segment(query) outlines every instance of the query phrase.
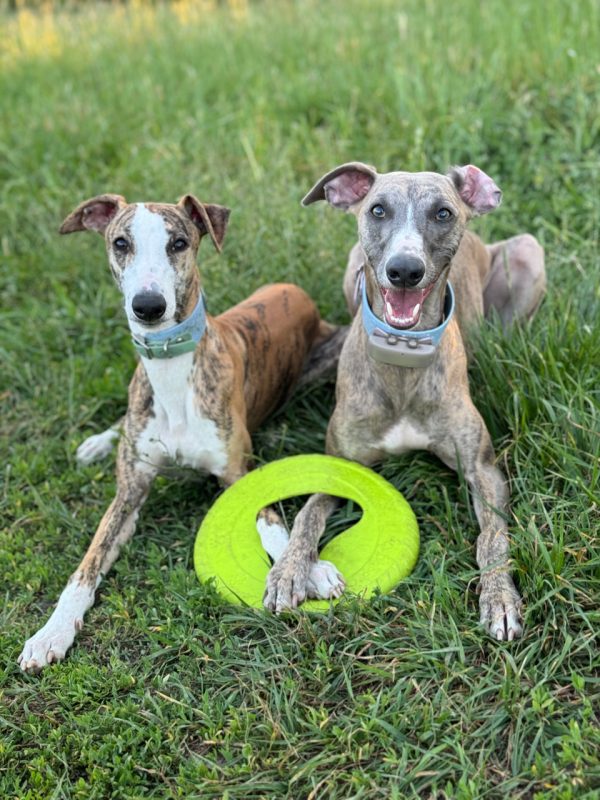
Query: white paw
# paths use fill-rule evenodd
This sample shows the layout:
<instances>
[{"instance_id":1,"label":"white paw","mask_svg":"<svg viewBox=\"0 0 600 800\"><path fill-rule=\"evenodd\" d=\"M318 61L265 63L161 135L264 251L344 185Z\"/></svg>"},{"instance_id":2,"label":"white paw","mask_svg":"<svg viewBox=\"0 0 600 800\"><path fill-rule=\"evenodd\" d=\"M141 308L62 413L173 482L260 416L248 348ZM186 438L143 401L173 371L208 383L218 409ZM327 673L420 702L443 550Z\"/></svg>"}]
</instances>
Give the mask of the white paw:
<instances>
[{"instance_id":1,"label":"white paw","mask_svg":"<svg viewBox=\"0 0 600 800\"><path fill-rule=\"evenodd\" d=\"M326 599L339 598L345 589L345 583L343 578L333 563L325 560L320 560L311 565L307 582L307 596L311 598L320 599Z\"/></svg>"},{"instance_id":2,"label":"white paw","mask_svg":"<svg viewBox=\"0 0 600 800\"><path fill-rule=\"evenodd\" d=\"M76 458L78 463L83 466L87 465L108 455L112 450L115 442L119 437L119 431L110 428L102 433L90 436L79 446L76 452Z\"/></svg>"},{"instance_id":3,"label":"white paw","mask_svg":"<svg viewBox=\"0 0 600 800\"><path fill-rule=\"evenodd\" d=\"M73 643L77 630L81 629L84 621L73 619L68 623L55 624L52 619L26 642L18 660L19 665L24 672L38 672L49 664L61 661L65 658L66 653Z\"/></svg>"},{"instance_id":4,"label":"white paw","mask_svg":"<svg viewBox=\"0 0 600 800\"><path fill-rule=\"evenodd\" d=\"M18 659L21 669L26 672L37 672L49 664L63 660L67 652L73 643L76 633L82 629L84 615L94 602L95 589L88 585L73 581L65 587L51 616L44 626L25 643L23 650Z\"/></svg>"}]
</instances>

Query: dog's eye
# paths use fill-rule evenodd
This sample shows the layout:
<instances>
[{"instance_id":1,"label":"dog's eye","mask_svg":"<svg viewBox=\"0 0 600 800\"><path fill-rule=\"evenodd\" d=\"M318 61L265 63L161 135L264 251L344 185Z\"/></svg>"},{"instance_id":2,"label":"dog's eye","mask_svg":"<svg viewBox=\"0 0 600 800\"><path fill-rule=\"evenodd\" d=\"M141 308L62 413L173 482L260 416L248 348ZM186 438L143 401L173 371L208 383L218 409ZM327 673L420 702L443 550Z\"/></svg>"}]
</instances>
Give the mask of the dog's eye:
<instances>
[{"instance_id":1,"label":"dog's eye","mask_svg":"<svg viewBox=\"0 0 600 800\"><path fill-rule=\"evenodd\" d=\"M447 208L440 208L435 215L435 219L438 221L447 221L453 217L452 212Z\"/></svg>"},{"instance_id":2,"label":"dog's eye","mask_svg":"<svg viewBox=\"0 0 600 800\"><path fill-rule=\"evenodd\" d=\"M377 218L381 219L385 217L385 210L382 205L377 204L371 208L371 214Z\"/></svg>"},{"instance_id":3,"label":"dog's eye","mask_svg":"<svg viewBox=\"0 0 600 800\"><path fill-rule=\"evenodd\" d=\"M121 253L126 253L129 249L129 244L126 239L122 237L118 237L118 238L114 240L113 245L114 249Z\"/></svg>"},{"instance_id":4,"label":"dog's eye","mask_svg":"<svg viewBox=\"0 0 600 800\"><path fill-rule=\"evenodd\" d=\"M177 238L172 244L172 250L176 252L180 252L184 250L188 247L188 242L182 238Z\"/></svg>"}]
</instances>

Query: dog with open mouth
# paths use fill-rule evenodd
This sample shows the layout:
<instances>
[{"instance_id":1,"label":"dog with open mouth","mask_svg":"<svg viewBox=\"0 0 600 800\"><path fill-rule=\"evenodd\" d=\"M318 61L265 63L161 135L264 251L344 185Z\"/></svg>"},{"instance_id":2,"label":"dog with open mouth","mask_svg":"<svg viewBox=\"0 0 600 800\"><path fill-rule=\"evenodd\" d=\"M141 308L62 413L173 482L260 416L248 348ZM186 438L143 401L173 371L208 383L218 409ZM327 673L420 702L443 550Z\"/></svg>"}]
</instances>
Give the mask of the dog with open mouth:
<instances>
[{"instance_id":1,"label":"dog with open mouth","mask_svg":"<svg viewBox=\"0 0 600 800\"><path fill-rule=\"evenodd\" d=\"M506 480L496 465L491 438L470 396L467 373L468 333L484 314L496 313L505 327L534 314L545 289L544 251L532 235L524 234L487 246L466 228L470 218L490 212L501 203L501 191L490 177L473 165L453 168L448 174L395 172L381 174L366 164L354 162L340 166L323 176L303 199L303 206L325 199L334 208L350 211L357 217L359 241L351 251L343 287L354 320L340 356L336 392L336 406L328 427L326 453L370 465L390 455L417 449L428 449L454 470L461 469L469 484L480 529L476 559L480 569L480 621L495 639L510 640L521 635L521 600L510 573ZM336 499L319 493L311 497L296 518L286 551L269 572L264 602L267 608L278 612L299 605L307 595L307 579L326 520L337 504Z\"/></svg>"}]
</instances>

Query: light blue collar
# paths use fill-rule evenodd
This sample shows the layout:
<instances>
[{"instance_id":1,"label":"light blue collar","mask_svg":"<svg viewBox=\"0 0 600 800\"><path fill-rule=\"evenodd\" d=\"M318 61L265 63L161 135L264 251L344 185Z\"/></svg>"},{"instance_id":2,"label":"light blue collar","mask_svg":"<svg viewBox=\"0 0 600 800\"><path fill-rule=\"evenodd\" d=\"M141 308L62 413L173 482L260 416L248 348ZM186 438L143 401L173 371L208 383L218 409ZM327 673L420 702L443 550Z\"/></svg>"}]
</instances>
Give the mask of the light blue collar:
<instances>
[{"instance_id":1,"label":"light blue collar","mask_svg":"<svg viewBox=\"0 0 600 800\"><path fill-rule=\"evenodd\" d=\"M149 359L157 358L162 359L170 359L187 352L192 352L206 331L206 312L204 296L201 292L198 302L190 316L177 325L154 333L150 332L141 337L132 335L132 341L135 349L142 356Z\"/></svg>"},{"instance_id":2,"label":"light blue collar","mask_svg":"<svg viewBox=\"0 0 600 800\"><path fill-rule=\"evenodd\" d=\"M442 335L454 314L455 306L454 293L451 284L447 282L444 309L444 318L441 324L433 329L416 331L398 329L389 325L375 315L370 307L366 291L366 281L363 274L359 278L362 284L362 322L368 337L368 352L375 360L397 366L414 367L424 367L429 365L433 360Z\"/></svg>"}]
</instances>

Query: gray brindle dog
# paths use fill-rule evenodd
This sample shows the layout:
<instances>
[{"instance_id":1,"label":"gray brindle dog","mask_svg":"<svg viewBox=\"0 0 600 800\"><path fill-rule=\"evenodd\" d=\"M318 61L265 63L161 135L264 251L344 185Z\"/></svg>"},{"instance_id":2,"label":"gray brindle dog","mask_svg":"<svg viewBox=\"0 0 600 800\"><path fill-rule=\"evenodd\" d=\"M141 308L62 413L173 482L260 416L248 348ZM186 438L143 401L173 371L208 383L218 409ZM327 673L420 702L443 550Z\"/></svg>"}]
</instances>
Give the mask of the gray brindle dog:
<instances>
[{"instance_id":1,"label":"gray brindle dog","mask_svg":"<svg viewBox=\"0 0 600 800\"><path fill-rule=\"evenodd\" d=\"M467 373L468 331L493 308L505 326L534 314L545 289L544 251L533 236L525 234L488 246L465 228L472 217L490 212L500 204L501 193L493 180L475 166L456 167L447 174L394 172L381 175L365 164L355 162L342 165L320 179L303 200L303 206L321 200L357 216L359 240L351 252L343 286L351 313L356 312L362 292L362 312L356 314L340 356L336 394L337 403L327 431L326 452L369 465L389 455L416 449L428 449L454 470L461 468L468 482L481 532L477 541L477 560L480 570L480 620L495 640L511 640L521 635L521 599L510 575L508 530L506 520L508 493L504 476L497 467L489 433L470 396ZM295 519L288 547L269 573L264 604L276 612L299 605L307 595L307 579L326 520L337 504L336 498L320 494L312 496Z\"/></svg>"}]
</instances>

